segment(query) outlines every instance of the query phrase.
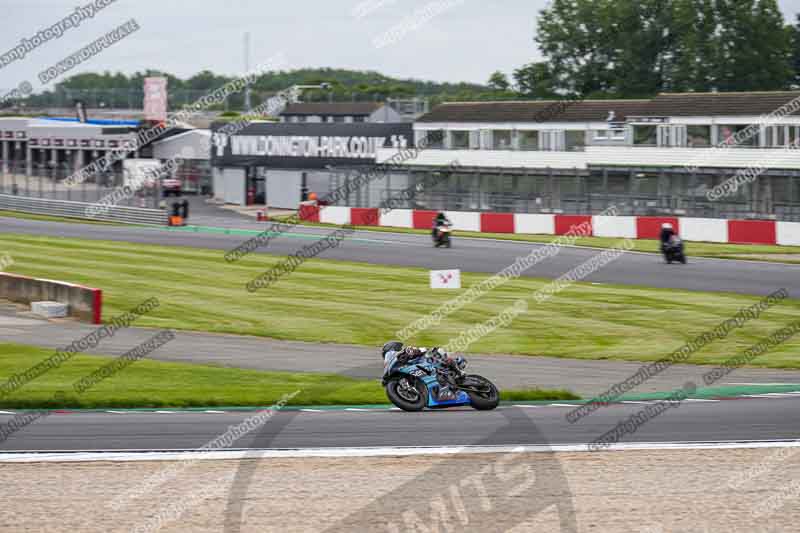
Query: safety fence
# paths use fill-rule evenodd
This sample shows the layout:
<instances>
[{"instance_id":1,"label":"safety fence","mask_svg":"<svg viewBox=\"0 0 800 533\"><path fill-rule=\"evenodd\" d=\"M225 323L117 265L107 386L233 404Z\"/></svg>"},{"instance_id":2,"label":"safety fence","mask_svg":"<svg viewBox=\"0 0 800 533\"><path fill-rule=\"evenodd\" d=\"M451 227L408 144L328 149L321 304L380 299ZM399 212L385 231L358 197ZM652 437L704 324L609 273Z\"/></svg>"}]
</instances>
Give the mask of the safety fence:
<instances>
[{"instance_id":1,"label":"safety fence","mask_svg":"<svg viewBox=\"0 0 800 533\"><path fill-rule=\"evenodd\" d=\"M67 201L0 194L0 210L16 211L34 214L88 219L88 218L105 221L136 224L155 225L163 226L168 224L167 212L160 209L154 209L118 206L112 206L105 210L96 213L90 217L87 213L87 209L95 204L85 202Z\"/></svg>"}]
</instances>

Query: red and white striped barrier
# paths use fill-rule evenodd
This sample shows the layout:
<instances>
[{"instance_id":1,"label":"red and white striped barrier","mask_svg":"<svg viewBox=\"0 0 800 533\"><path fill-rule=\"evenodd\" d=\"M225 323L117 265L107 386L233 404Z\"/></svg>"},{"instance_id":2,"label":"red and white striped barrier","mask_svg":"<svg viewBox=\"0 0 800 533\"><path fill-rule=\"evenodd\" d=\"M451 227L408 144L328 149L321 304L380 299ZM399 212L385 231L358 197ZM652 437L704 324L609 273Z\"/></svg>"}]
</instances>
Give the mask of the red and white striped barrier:
<instances>
[{"instance_id":1,"label":"red and white striped barrier","mask_svg":"<svg viewBox=\"0 0 800 533\"><path fill-rule=\"evenodd\" d=\"M662 223L670 222L685 240L693 241L746 244L785 245L800 246L800 223L763 220L734 220L679 217L596 216L588 215L525 214L445 211L455 230L490 233L564 235L574 227L585 224L592 229L590 235L601 237L647 239L658 239ZM340 225L348 224L423 229L430 229L437 212L433 211L396 209L380 215L377 208L366 208L301 206L300 215L303 220Z\"/></svg>"}]
</instances>

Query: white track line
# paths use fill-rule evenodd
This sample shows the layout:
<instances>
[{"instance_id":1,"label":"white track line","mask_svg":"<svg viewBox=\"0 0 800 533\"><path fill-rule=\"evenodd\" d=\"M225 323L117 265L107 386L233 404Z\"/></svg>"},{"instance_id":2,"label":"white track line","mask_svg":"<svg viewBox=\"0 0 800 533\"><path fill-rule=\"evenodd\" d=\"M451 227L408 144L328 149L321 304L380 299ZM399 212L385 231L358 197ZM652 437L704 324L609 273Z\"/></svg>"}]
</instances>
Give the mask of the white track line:
<instances>
[{"instance_id":1,"label":"white track line","mask_svg":"<svg viewBox=\"0 0 800 533\"><path fill-rule=\"evenodd\" d=\"M5 411L0 411L0 414L14 415L17 413L13 412Z\"/></svg>"},{"instance_id":2,"label":"white track line","mask_svg":"<svg viewBox=\"0 0 800 533\"><path fill-rule=\"evenodd\" d=\"M718 402L721 400L712 399L692 398L688 398L683 401L688 402Z\"/></svg>"},{"instance_id":3,"label":"white track line","mask_svg":"<svg viewBox=\"0 0 800 533\"><path fill-rule=\"evenodd\" d=\"M591 452L586 444L494 446L393 447L327 448L292 449L226 450L199 452L195 450L189 451L120 451L98 452L24 452L0 454L0 463L50 463L110 461L115 462L198 460L221 460L263 458L306 458L310 457L335 458L403 456L434 456L464 454L485 454L575 452L600 453L651 450L747 449L760 448L800 448L800 441L773 440L769 441L736 441L633 443L616 444L601 452Z\"/></svg>"},{"instance_id":4,"label":"white track line","mask_svg":"<svg viewBox=\"0 0 800 533\"><path fill-rule=\"evenodd\" d=\"M206 410L203 412L210 414L223 414L227 413L225 411L213 410Z\"/></svg>"}]
</instances>

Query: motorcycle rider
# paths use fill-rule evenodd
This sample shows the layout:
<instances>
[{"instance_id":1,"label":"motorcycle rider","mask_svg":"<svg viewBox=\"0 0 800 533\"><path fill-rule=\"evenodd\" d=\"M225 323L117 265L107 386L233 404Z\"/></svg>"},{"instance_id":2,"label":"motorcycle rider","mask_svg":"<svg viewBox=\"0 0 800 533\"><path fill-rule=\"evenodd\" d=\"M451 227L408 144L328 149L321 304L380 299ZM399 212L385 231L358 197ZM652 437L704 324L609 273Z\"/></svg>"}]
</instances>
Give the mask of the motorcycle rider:
<instances>
[{"instance_id":1,"label":"motorcycle rider","mask_svg":"<svg viewBox=\"0 0 800 533\"><path fill-rule=\"evenodd\" d=\"M437 372L437 380L439 383L439 392L437 398L439 401L450 400L456 398L456 393L451 388L447 379L447 373L454 372L457 374L461 371L459 367L460 357L456 359L451 358L442 348L430 348L409 346L405 347L398 341L391 341L384 344L382 351L384 362L389 354L396 354L398 361L402 364L406 364L416 359L425 357L440 364L446 372Z\"/></svg>"},{"instance_id":2,"label":"motorcycle rider","mask_svg":"<svg viewBox=\"0 0 800 533\"><path fill-rule=\"evenodd\" d=\"M669 244L672 238L676 233L671 223L664 223L661 228L660 239L662 252L664 252L666 248Z\"/></svg>"},{"instance_id":3,"label":"motorcycle rider","mask_svg":"<svg viewBox=\"0 0 800 533\"><path fill-rule=\"evenodd\" d=\"M451 225L451 221L449 220L444 212L439 212L435 217L433 221L432 234L434 241L437 241L438 233L439 228L444 225Z\"/></svg>"},{"instance_id":4,"label":"motorcycle rider","mask_svg":"<svg viewBox=\"0 0 800 533\"><path fill-rule=\"evenodd\" d=\"M669 244L669 241L672 240L672 236L676 235L675 231L672 227L672 225L668 222L663 223L665 224L661 224L661 248L663 249L665 245Z\"/></svg>"}]
</instances>

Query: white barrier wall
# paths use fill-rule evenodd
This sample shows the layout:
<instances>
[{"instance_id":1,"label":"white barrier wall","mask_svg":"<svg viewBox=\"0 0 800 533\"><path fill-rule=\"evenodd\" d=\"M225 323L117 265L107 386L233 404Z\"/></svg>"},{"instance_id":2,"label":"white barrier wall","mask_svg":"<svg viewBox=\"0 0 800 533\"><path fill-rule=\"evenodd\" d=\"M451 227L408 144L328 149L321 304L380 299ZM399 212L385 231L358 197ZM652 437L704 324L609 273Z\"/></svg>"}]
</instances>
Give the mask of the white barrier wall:
<instances>
[{"instance_id":1,"label":"white barrier wall","mask_svg":"<svg viewBox=\"0 0 800 533\"><path fill-rule=\"evenodd\" d=\"M536 234L544 234L551 235L555 234L555 216L544 214L514 214L515 233Z\"/></svg>"},{"instance_id":2,"label":"white barrier wall","mask_svg":"<svg viewBox=\"0 0 800 533\"><path fill-rule=\"evenodd\" d=\"M777 245L794 246L800 246L800 223L792 222L777 222Z\"/></svg>"},{"instance_id":3,"label":"white barrier wall","mask_svg":"<svg viewBox=\"0 0 800 533\"><path fill-rule=\"evenodd\" d=\"M636 239L638 235L637 230L637 221L636 217L628 216L594 216L592 221L593 235L600 237L627 238Z\"/></svg>"},{"instance_id":4,"label":"white barrier wall","mask_svg":"<svg viewBox=\"0 0 800 533\"><path fill-rule=\"evenodd\" d=\"M326 206L320 209L320 222L325 223L329 223L339 225L343 225L350 224L351 220L351 207L333 206Z\"/></svg>"},{"instance_id":5,"label":"white barrier wall","mask_svg":"<svg viewBox=\"0 0 800 533\"><path fill-rule=\"evenodd\" d=\"M379 224L382 226L387 226L405 228L413 228L413 210L403 209L395 209L382 214L381 212Z\"/></svg>"},{"instance_id":6,"label":"white barrier wall","mask_svg":"<svg viewBox=\"0 0 800 533\"><path fill-rule=\"evenodd\" d=\"M713 242L728 243L728 221L723 219L689 218L680 217L679 222L680 226L679 231L682 238L688 241Z\"/></svg>"},{"instance_id":7,"label":"white barrier wall","mask_svg":"<svg viewBox=\"0 0 800 533\"><path fill-rule=\"evenodd\" d=\"M481 232L481 214L478 212L460 212L446 211L445 213L452 223L455 230L466 231Z\"/></svg>"}]
</instances>

